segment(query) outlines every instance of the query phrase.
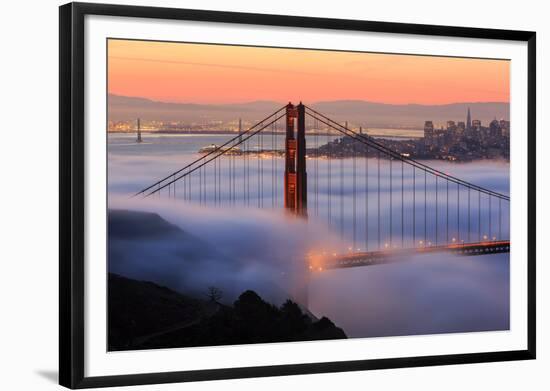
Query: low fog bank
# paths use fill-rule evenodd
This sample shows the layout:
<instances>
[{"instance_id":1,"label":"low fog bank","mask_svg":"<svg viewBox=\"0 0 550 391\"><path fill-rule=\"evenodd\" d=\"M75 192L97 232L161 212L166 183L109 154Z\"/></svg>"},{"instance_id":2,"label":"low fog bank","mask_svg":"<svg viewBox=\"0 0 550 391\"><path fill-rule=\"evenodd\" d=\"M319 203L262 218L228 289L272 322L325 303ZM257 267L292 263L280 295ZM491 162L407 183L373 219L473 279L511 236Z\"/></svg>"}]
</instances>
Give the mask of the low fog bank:
<instances>
[{"instance_id":1,"label":"low fog bank","mask_svg":"<svg viewBox=\"0 0 550 391\"><path fill-rule=\"evenodd\" d=\"M280 212L249 209L218 209L185 204L168 200L142 200L130 201L126 198L115 198L109 199L109 271L137 280L151 281L183 293L204 296L209 286L216 286L224 292L221 302L232 303L239 294L248 289L253 290L272 303L280 304L294 294L296 286L302 283L305 271L304 259L307 250L321 245L335 248L339 245L326 231L309 225L298 219L282 216Z\"/></svg>"},{"instance_id":2,"label":"low fog bank","mask_svg":"<svg viewBox=\"0 0 550 391\"><path fill-rule=\"evenodd\" d=\"M342 249L342 242L313 219L308 222L286 216L279 210L264 210L252 208L213 208L166 199L131 200L112 196L109 201L110 218L109 229L109 271L132 279L150 281L184 293L204 298L208 286L215 286L225 292L221 302L232 303L244 290L251 289L271 303L279 305L289 297L299 300L295 295L304 284L305 254L312 249ZM433 254L409 257L390 264L313 273L309 285L309 308L313 314L330 318L351 337L370 337L509 329L509 254L501 254L467 257L448 254Z\"/></svg>"},{"instance_id":3,"label":"low fog bank","mask_svg":"<svg viewBox=\"0 0 550 391\"><path fill-rule=\"evenodd\" d=\"M470 257L447 254L432 254L399 260L394 263L361 268L347 269L315 274L310 286L310 309L314 312L320 312L333 319L344 329L349 337L372 337L497 330L509 330L509 254L500 254Z\"/></svg>"},{"instance_id":4,"label":"low fog bank","mask_svg":"<svg viewBox=\"0 0 550 391\"><path fill-rule=\"evenodd\" d=\"M223 302L230 303L246 289L254 290L268 301L278 305L291 295L302 281L304 256L308 250L333 249L339 252L350 246L373 249L388 242L411 244L420 240L442 243L447 240L447 232L442 228L449 226L449 238L509 237L509 208L506 202L502 203L502 229L500 225L499 203L493 199L491 214L489 199L463 189L460 193L451 184L448 212L446 207L447 191L446 184L428 175L426 183L422 174L406 166L402 178L400 164L392 165L393 213L390 225L390 163L383 159L381 163L380 195L377 186L377 163L375 159L357 159L356 164L360 176L353 188L353 159L331 162L332 175L344 173L343 187L333 178L328 186L328 161L308 159L309 223L286 218L282 212L284 159L265 159L259 162L267 169L261 195L265 209L244 206L244 190L243 159L236 159L235 182L237 207L230 204L228 160L221 160L217 170L224 179L220 190L214 186L212 166L206 170L206 198L211 206L216 189L223 200L223 208L198 205L199 178L195 176L192 197L193 203L184 202L184 183L177 183L178 200L168 199L166 190L159 199L131 200L127 197L159 178L184 166L197 158L197 149L214 142L209 136L185 136L178 137L156 136L140 144L117 145L110 140L108 173L109 209L153 212L174 226L170 227L150 216L125 225L124 231L111 231L109 246L109 270L129 278L151 281L184 293L204 295L208 286L216 286L224 291ZM309 307L314 314L327 316L344 329L347 335L357 337L508 329L509 325L509 254L472 257L458 257L439 254L416 257L401 263L345 270L336 270L314 274L310 282ZM480 161L468 163L422 161L444 172L504 194L509 194L510 167L508 162ZM252 158L250 166L250 200L258 200L258 161ZM377 231L378 203L380 201L380 239ZM436 183L439 192L438 207L434 208ZM425 186L427 190L427 211L422 193ZM401 201L404 205L404 220L400 219ZM353 192L357 195L357 206L353 208ZM344 195L343 214L341 209L340 194ZM339 240L341 227L344 234L343 244ZM461 212L455 212L460 198ZM471 196L471 208L466 207ZM331 204L331 215L326 211ZM399 192L403 185L403 197Z\"/></svg>"}]
</instances>

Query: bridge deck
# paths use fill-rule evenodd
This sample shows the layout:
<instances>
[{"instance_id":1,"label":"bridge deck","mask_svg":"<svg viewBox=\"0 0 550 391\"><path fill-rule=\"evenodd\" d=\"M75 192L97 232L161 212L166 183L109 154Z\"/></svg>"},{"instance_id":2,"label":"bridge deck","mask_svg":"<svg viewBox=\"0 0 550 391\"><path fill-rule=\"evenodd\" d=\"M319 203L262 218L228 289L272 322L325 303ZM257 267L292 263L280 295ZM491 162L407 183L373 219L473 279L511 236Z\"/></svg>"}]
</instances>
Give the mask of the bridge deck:
<instances>
[{"instance_id":1,"label":"bridge deck","mask_svg":"<svg viewBox=\"0 0 550 391\"><path fill-rule=\"evenodd\" d=\"M392 262L403 256L408 256L416 254L447 253L451 253L468 256L482 255L500 253L505 253L510 251L510 240L506 241L499 241L481 242L461 244L454 244L403 249L362 252L334 256L317 263L310 262L310 270L315 271L321 271L325 269L347 268L352 267L367 266Z\"/></svg>"}]
</instances>

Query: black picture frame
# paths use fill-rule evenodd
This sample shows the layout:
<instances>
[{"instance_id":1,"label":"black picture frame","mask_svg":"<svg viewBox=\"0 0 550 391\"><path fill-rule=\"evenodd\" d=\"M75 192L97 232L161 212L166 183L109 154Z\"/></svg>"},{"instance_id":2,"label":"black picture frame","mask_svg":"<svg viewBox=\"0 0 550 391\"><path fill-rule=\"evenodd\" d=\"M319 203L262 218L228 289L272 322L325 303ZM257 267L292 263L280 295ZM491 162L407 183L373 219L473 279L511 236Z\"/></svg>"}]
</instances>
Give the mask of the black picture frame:
<instances>
[{"instance_id":1,"label":"black picture frame","mask_svg":"<svg viewBox=\"0 0 550 391\"><path fill-rule=\"evenodd\" d=\"M366 21L198 10L82 3L70 3L60 7L59 62L59 118L60 122L59 205L59 384L71 388L82 388L258 377L412 367L532 359L536 357L536 197L535 171L536 83L536 32ZM85 15L99 15L177 20L297 27L454 37L490 39L527 42L528 48L528 184L528 251L527 255L528 275L528 345L526 350L364 360L201 370L94 377L86 377L84 373L84 224L84 73L84 19Z\"/></svg>"}]
</instances>

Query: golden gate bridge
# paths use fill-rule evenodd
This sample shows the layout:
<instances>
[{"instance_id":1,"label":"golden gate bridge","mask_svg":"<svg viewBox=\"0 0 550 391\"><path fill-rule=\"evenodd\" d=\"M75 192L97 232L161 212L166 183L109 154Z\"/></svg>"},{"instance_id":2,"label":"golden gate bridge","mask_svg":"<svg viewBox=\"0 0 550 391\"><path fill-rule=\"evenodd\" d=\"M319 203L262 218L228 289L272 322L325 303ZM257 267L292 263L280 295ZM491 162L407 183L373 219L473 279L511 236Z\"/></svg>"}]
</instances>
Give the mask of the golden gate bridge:
<instances>
[{"instance_id":1,"label":"golden gate bridge","mask_svg":"<svg viewBox=\"0 0 550 391\"><path fill-rule=\"evenodd\" d=\"M211 148L197 159L136 193L134 197L164 196L174 199L219 207L235 206L283 209L289 214L305 219L325 220L330 229L339 231L341 237L351 244L345 252L316 251L308 254L308 268L314 270L366 266L389 262L399 256L421 253L449 252L464 255L480 255L510 251L509 229L503 229L503 217L509 216L509 196L458 178L393 150L369 135L356 131L301 103L295 106L289 103L222 144ZM306 147L306 119L312 122L310 139L314 148ZM283 149L277 143L277 131L283 122L285 138ZM314 162L309 171L312 182L308 184L307 160ZM351 150L344 153L338 142L346 142ZM335 134L343 137L335 140Z\"/></svg>"}]
</instances>

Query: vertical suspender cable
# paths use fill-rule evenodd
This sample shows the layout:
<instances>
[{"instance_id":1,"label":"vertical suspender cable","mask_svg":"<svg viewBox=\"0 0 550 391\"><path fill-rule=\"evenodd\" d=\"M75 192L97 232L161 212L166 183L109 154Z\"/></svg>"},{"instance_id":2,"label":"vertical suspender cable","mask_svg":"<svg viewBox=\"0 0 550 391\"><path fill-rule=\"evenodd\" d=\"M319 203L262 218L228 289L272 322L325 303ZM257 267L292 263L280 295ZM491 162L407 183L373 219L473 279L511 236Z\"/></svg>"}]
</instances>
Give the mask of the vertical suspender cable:
<instances>
[{"instance_id":1,"label":"vertical suspender cable","mask_svg":"<svg viewBox=\"0 0 550 391\"><path fill-rule=\"evenodd\" d=\"M416 246L416 167L412 165L413 169L413 228L412 226L413 232L413 248L417 247Z\"/></svg>"},{"instance_id":2,"label":"vertical suspender cable","mask_svg":"<svg viewBox=\"0 0 550 391\"><path fill-rule=\"evenodd\" d=\"M481 242L482 237L481 230L481 192L478 192L478 242Z\"/></svg>"},{"instance_id":3,"label":"vertical suspender cable","mask_svg":"<svg viewBox=\"0 0 550 391\"><path fill-rule=\"evenodd\" d=\"M449 242L449 182L447 178L446 180L446 239L447 245Z\"/></svg>"},{"instance_id":4,"label":"vertical suspender cable","mask_svg":"<svg viewBox=\"0 0 550 391\"><path fill-rule=\"evenodd\" d=\"M393 242L393 185L392 166L392 162L393 158L389 155L389 160L390 182L390 192L389 196L390 206L389 211L390 215L389 224L390 238L389 240L390 248L392 248Z\"/></svg>"},{"instance_id":5,"label":"vertical suspender cable","mask_svg":"<svg viewBox=\"0 0 550 391\"><path fill-rule=\"evenodd\" d=\"M243 206L247 205L246 204L246 141L243 141L242 146L241 144L242 168L242 174L243 172L242 183L243 187L242 188L242 198Z\"/></svg>"},{"instance_id":6,"label":"vertical suspender cable","mask_svg":"<svg viewBox=\"0 0 550 391\"><path fill-rule=\"evenodd\" d=\"M261 208L263 208L264 204L263 194L264 186L264 173L263 166L264 168L263 155L263 132L264 131L260 132L260 141L261 145L260 152L260 167L261 165L260 173L261 171L260 177L261 185L260 189Z\"/></svg>"},{"instance_id":7,"label":"vertical suspender cable","mask_svg":"<svg viewBox=\"0 0 550 391\"><path fill-rule=\"evenodd\" d=\"M435 177L435 245L437 246L439 242L439 177L437 174Z\"/></svg>"},{"instance_id":8,"label":"vertical suspender cable","mask_svg":"<svg viewBox=\"0 0 550 391\"><path fill-rule=\"evenodd\" d=\"M278 130L277 124L275 121L275 147L277 155L275 158L275 172L276 176L274 182L275 205L277 208L279 205L278 199L279 201L278 192L278 188L277 184L278 182L277 178L278 172L278 164L279 150L277 144L277 140L278 134L277 130Z\"/></svg>"},{"instance_id":9,"label":"vertical suspender cable","mask_svg":"<svg viewBox=\"0 0 550 391\"><path fill-rule=\"evenodd\" d=\"M344 162L343 147L341 147L340 158L340 235L342 239L344 236L344 193L343 189L344 183ZM343 143L344 139L343 137L340 142Z\"/></svg>"},{"instance_id":10,"label":"vertical suspender cable","mask_svg":"<svg viewBox=\"0 0 550 391\"><path fill-rule=\"evenodd\" d=\"M319 167L319 161L318 138L318 123L317 119L314 119L314 138L315 150L316 152L314 158L314 164L315 174L314 172L315 180L315 216L318 216L319 211L318 202L318 185L319 177L318 173Z\"/></svg>"},{"instance_id":11,"label":"vertical suspender cable","mask_svg":"<svg viewBox=\"0 0 550 391\"><path fill-rule=\"evenodd\" d=\"M457 226L457 240L460 244L460 185L457 183Z\"/></svg>"},{"instance_id":12,"label":"vertical suspender cable","mask_svg":"<svg viewBox=\"0 0 550 391\"><path fill-rule=\"evenodd\" d=\"M355 253L356 249L356 158L355 141L356 140L352 139L352 143L353 167L353 222L353 250Z\"/></svg>"},{"instance_id":13,"label":"vertical suspender cable","mask_svg":"<svg viewBox=\"0 0 550 391\"><path fill-rule=\"evenodd\" d=\"M470 192L471 194L469 186L468 189L468 242L471 242L471 226L470 209Z\"/></svg>"},{"instance_id":14,"label":"vertical suspender cable","mask_svg":"<svg viewBox=\"0 0 550 391\"><path fill-rule=\"evenodd\" d=\"M491 203L493 196L492 198L489 194L489 240L492 240L493 238L493 214L492 201Z\"/></svg>"},{"instance_id":15,"label":"vertical suspender cable","mask_svg":"<svg viewBox=\"0 0 550 391\"><path fill-rule=\"evenodd\" d=\"M331 227L332 221L332 202L331 198L332 194L331 167L332 151L332 142L330 139L330 133L331 131L329 126L327 129L328 158L328 210L327 212L329 229Z\"/></svg>"},{"instance_id":16,"label":"vertical suspender cable","mask_svg":"<svg viewBox=\"0 0 550 391\"><path fill-rule=\"evenodd\" d=\"M501 219L502 215L501 206L501 200L499 197L499 228L498 239L501 240L502 240L502 223Z\"/></svg>"},{"instance_id":17,"label":"vertical suspender cable","mask_svg":"<svg viewBox=\"0 0 550 391\"><path fill-rule=\"evenodd\" d=\"M378 191L377 200L377 227L378 233L377 237L378 241L378 247L380 250L381 246L381 226L380 205L380 151L378 151L377 156L377 164L378 174L377 193Z\"/></svg>"},{"instance_id":18,"label":"vertical suspender cable","mask_svg":"<svg viewBox=\"0 0 550 391\"><path fill-rule=\"evenodd\" d=\"M275 209L275 123L272 123L271 126L271 207Z\"/></svg>"},{"instance_id":19,"label":"vertical suspender cable","mask_svg":"<svg viewBox=\"0 0 550 391\"><path fill-rule=\"evenodd\" d=\"M251 198L250 193L251 180L250 169L250 158L253 153L253 147L250 147L254 140L249 139L244 141L245 157L245 161L244 163L246 167L245 172L245 180L246 202L246 207L250 206L250 202Z\"/></svg>"},{"instance_id":20,"label":"vertical suspender cable","mask_svg":"<svg viewBox=\"0 0 550 391\"><path fill-rule=\"evenodd\" d=\"M261 170L260 165L260 155L261 145L260 147L261 132L260 131L260 135L257 136L257 149L256 153L257 161L257 173L256 177L257 183L257 205L259 209L261 205L260 196L260 174Z\"/></svg>"},{"instance_id":21,"label":"vertical suspender cable","mask_svg":"<svg viewBox=\"0 0 550 391\"><path fill-rule=\"evenodd\" d=\"M369 150L367 145L365 149L365 251L368 251L369 245L368 241L369 239Z\"/></svg>"},{"instance_id":22,"label":"vertical suspender cable","mask_svg":"<svg viewBox=\"0 0 550 391\"><path fill-rule=\"evenodd\" d=\"M426 246L426 242L428 238L428 227L427 229L428 223L428 212L427 187L427 178L426 171L424 171L424 246Z\"/></svg>"},{"instance_id":23,"label":"vertical suspender cable","mask_svg":"<svg viewBox=\"0 0 550 391\"><path fill-rule=\"evenodd\" d=\"M401 248L405 247L405 174L404 172L405 168L405 164L402 159L401 162Z\"/></svg>"}]
</instances>

